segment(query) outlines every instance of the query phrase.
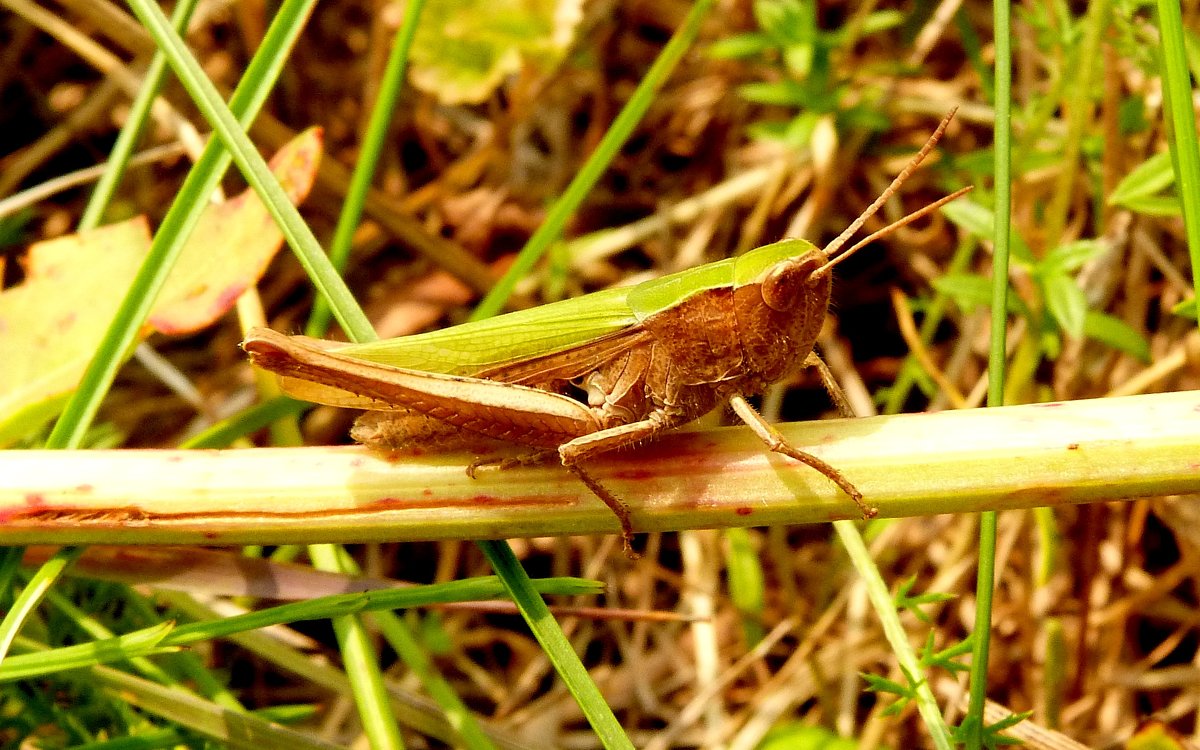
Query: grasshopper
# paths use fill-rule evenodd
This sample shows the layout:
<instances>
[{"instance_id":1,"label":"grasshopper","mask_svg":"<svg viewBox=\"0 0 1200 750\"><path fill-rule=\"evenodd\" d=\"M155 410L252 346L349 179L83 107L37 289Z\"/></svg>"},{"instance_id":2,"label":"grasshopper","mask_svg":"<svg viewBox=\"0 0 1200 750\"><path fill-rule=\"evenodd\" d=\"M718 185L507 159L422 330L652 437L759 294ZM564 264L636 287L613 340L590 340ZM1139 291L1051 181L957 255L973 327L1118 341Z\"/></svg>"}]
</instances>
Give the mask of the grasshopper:
<instances>
[{"instance_id":1,"label":"grasshopper","mask_svg":"<svg viewBox=\"0 0 1200 750\"><path fill-rule=\"evenodd\" d=\"M805 464L825 475L852 499L865 518L877 514L854 485L833 466L789 444L745 399L805 368L815 367L835 403L846 416L850 412L831 373L813 350L830 302L832 268L861 246L932 211L970 189L958 191L871 235L842 253L840 249L902 184L938 142L952 116L952 110L896 179L845 231L821 250L807 241L790 239L763 246L742 255L625 288L617 288L438 331L363 344L338 344L259 328L250 331L242 346L254 364L279 375L284 392L304 400L366 410L351 433L357 441L384 449L410 444L459 446L482 437L536 449L532 456L498 462L502 465L523 462L552 453L612 510L619 522L627 553L634 530L630 509L585 470L586 461L619 448L631 446L688 423L726 402L770 449Z\"/></svg>"}]
</instances>

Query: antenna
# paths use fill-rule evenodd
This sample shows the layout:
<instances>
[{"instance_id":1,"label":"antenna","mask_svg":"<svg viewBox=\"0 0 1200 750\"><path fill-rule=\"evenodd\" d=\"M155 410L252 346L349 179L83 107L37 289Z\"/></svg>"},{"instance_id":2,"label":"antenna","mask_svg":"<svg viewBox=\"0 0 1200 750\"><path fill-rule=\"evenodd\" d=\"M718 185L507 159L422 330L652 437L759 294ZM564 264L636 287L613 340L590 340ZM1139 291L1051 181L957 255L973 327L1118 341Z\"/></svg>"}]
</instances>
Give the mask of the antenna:
<instances>
[{"instance_id":1,"label":"antenna","mask_svg":"<svg viewBox=\"0 0 1200 750\"><path fill-rule=\"evenodd\" d=\"M888 187L840 234L822 249L827 256L836 255L840 247L855 233L860 229L863 225L899 188L916 169L931 151L940 139L957 111L956 106L947 113L919 151L902 171L896 176Z\"/></svg>"},{"instance_id":2,"label":"antenna","mask_svg":"<svg viewBox=\"0 0 1200 750\"><path fill-rule=\"evenodd\" d=\"M815 270L810 275L810 279L816 278L828 272L836 265L850 256L864 246L936 210L942 206L973 190L973 186L967 186L935 201L883 228L874 232L851 247Z\"/></svg>"}]
</instances>

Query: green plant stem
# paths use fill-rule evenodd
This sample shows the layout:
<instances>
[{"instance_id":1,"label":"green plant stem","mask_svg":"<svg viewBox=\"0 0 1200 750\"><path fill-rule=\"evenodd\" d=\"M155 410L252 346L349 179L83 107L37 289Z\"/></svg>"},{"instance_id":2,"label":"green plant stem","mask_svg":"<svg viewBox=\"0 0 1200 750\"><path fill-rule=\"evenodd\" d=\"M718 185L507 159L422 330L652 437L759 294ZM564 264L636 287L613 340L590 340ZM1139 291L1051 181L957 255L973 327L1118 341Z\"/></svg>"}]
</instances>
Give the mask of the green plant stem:
<instances>
[{"instance_id":1,"label":"green plant stem","mask_svg":"<svg viewBox=\"0 0 1200 750\"><path fill-rule=\"evenodd\" d=\"M550 463L465 474L474 454L424 454L397 461L362 448L345 446L217 451L81 451L68 462L56 451L11 451L0 454L0 543L265 544L420 540L614 533L617 519L570 472ZM785 438L839 468L888 517L1035 507L1200 492L1194 457L1200 454L1200 420L1180 418L1197 412L1200 393L1182 392L1105 399L776 425ZM830 481L810 468L770 453L747 427L730 427L667 435L640 449L596 461L590 468L599 481L630 504L640 531L823 522L859 516L855 507Z\"/></svg>"},{"instance_id":2,"label":"green plant stem","mask_svg":"<svg viewBox=\"0 0 1200 750\"><path fill-rule=\"evenodd\" d=\"M472 313L471 320L485 319L498 313L511 295L516 284L528 275L553 242L559 238L568 220L585 198L653 102L656 94L696 38L703 20L716 0L698 0L692 6L685 20L669 41L637 87L629 101L617 116L593 152L579 170L562 195L549 210L545 220L527 241L510 268Z\"/></svg>"},{"instance_id":3,"label":"green plant stem","mask_svg":"<svg viewBox=\"0 0 1200 750\"><path fill-rule=\"evenodd\" d=\"M407 58L425 0L410 0L405 5L403 20L397 30L362 144L330 246L329 256L332 266L339 272L344 270L350 253L354 232L359 224L379 159L386 141L390 124L403 86ZM330 321L331 311L325 297L317 297L305 329L305 335L316 337L324 335Z\"/></svg>"},{"instance_id":4,"label":"green plant stem","mask_svg":"<svg viewBox=\"0 0 1200 750\"><path fill-rule=\"evenodd\" d=\"M1061 710L1064 703L1064 690L1067 684L1066 673L1067 665L1065 655L1067 650L1063 625L1059 617L1051 615L1042 619L1039 625L1039 639L1044 644L1046 656L1042 679L1042 704L1041 719L1056 730L1061 723ZM1060 537L1056 516L1052 507L1040 507L1033 510L1038 539L1033 583L1037 590L1044 592L1051 583L1055 572L1062 569Z\"/></svg>"},{"instance_id":5,"label":"green plant stem","mask_svg":"<svg viewBox=\"0 0 1200 750\"><path fill-rule=\"evenodd\" d=\"M1108 23L1111 0L1094 0L1088 3L1081 44L1074 50L1074 79L1067 89L1067 132L1060 161L1061 166L1045 217L1045 235L1047 248L1054 248L1062 242L1062 236L1074 191L1073 184L1080 166L1079 160L1086 127L1094 122L1094 106L1092 100L1093 79L1100 53L1101 40Z\"/></svg>"},{"instance_id":6,"label":"green plant stem","mask_svg":"<svg viewBox=\"0 0 1200 750\"><path fill-rule=\"evenodd\" d=\"M443 712L447 720L457 733L457 745L470 750L486 750L495 747L470 710L463 702L451 683L438 672L436 664L429 657L413 630L402 618L394 613L380 611L372 615L381 633L421 683L425 690Z\"/></svg>"},{"instance_id":7,"label":"green plant stem","mask_svg":"<svg viewBox=\"0 0 1200 750\"><path fill-rule=\"evenodd\" d=\"M996 115L994 130L994 171L995 189L993 278L988 372L989 376L988 407L1003 406L1006 354L1008 274L1011 221L1011 55L1010 5L1006 0L994 2ZM975 622L972 636L972 659L969 678L969 705L964 722L966 745L972 750L978 750L983 744L992 607L994 588L997 517L995 511L980 513Z\"/></svg>"}]
</instances>

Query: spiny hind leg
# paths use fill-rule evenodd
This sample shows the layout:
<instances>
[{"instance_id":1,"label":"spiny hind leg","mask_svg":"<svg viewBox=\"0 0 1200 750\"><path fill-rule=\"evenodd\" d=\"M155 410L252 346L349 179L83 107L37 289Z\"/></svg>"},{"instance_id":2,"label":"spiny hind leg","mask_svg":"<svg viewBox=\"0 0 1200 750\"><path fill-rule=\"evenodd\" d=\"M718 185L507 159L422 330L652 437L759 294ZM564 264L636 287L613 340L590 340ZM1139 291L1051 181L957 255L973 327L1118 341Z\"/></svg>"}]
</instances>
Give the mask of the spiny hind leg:
<instances>
[{"instance_id":1,"label":"spiny hind leg","mask_svg":"<svg viewBox=\"0 0 1200 750\"><path fill-rule=\"evenodd\" d=\"M621 529L623 549L626 555L632 559L636 559L640 556L632 549L633 530L630 511L627 505L587 472L581 465L564 462L564 466L579 478L588 489L605 503L618 520ZM492 467L502 470L519 466L545 462L552 457L560 458L559 451L551 449L523 453L517 456L481 459L472 462L467 469L467 474L474 479L479 468Z\"/></svg>"},{"instance_id":2,"label":"spiny hind leg","mask_svg":"<svg viewBox=\"0 0 1200 750\"><path fill-rule=\"evenodd\" d=\"M576 475L610 510L618 520L621 530L623 551L631 559L637 559L640 555L632 549L633 532L631 512L628 506L592 476L579 464L564 464L566 468Z\"/></svg>"},{"instance_id":3,"label":"spiny hind leg","mask_svg":"<svg viewBox=\"0 0 1200 750\"><path fill-rule=\"evenodd\" d=\"M860 491L838 470L824 461L791 445L777 429L769 423L740 395L735 395L730 398L730 403L736 413L772 451L790 457L807 465L826 476L851 498L858 507L864 518L874 518L879 510L866 503Z\"/></svg>"},{"instance_id":4,"label":"spiny hind leg","mask_svg":"<svg viewBox=\"0 0 1200 750\"><path fill-rule=\"evenodd\" d=\"M559 455L563 464L577 476L615 515L621 527L624 552L633 559L637 557L631 546L634 532L631 511L627 505L586 471L580 462L621 447L631 446L652 438L662 432L682 423L660 410L651 413L648 418L632 423L619 425L573 439L559 448Z\"/></svg>"}]
</instances>

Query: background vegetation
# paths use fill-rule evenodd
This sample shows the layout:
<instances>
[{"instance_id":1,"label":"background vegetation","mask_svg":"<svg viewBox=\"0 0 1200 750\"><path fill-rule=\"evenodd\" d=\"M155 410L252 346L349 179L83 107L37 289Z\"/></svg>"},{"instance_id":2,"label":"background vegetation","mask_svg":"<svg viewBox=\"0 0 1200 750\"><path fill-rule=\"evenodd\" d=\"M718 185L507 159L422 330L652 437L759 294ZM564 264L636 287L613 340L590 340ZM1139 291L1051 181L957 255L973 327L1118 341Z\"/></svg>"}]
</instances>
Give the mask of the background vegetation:
<instances>
[{"instance_id":1,"label":"background vegetation","mask_svg":"<svg viewBox=\"0 0 1200 750\"><path fill-rule=\"evenodd\" d=\"M1197 337L1186 237L1195 141L1187 76L1196 67L1194 22L1139 3L1020 5L997 38L992 7L973 3L883 6L776 0L709 2L322 4L284 3L276 16L256 4L179 6L174 12L200 68L154 85L170 45L148 6L68 3L40 6L9 0L0 24L0 235L7 263L0 309L103 319L92 338L0 339L7 372L47 371L42 349L66 354L83 382L69 402L49 385L12 400L1 434L13 448L344 443L348 415L320 408L302 415L256 380L236 345L248 324L321 335L333 317L352 338L400 336L511 305L533 304L679 270L792 235L827 242L870 203L951 107L959 110L935 156L883 210L892 220L966 184L973 194L842 264L822 350L860 414L980 407L987 396L997 113L1012 109L1012 233L1003 402L1012 404L1195 389ZM376 745L739 747L979 745L999 739L963 716L976 598L978 517L966 514L869 523L862 551L844 527L778 527L651 534L641 561L626 560L612 538L527 539L477 548L461 543L256 548L244 551L9 548L2 560L0 740L56 747L201 744L272 746ZM1057 731L1089 747L1181 740L1197 731L1194 511L1186 501L1137 501L1000 515L995 566L985 724L1030 711L1010 732ZM218 183L234 194L246 185L198 135L237 126L267 155L312 125L323 127L325 154L299 221L282 200L268 203L303 262L286 253L231 280L197 276L226 305L190 327L169 325L117 369L162 313L151 304L186 236ZM112 304L53 285L39 303L13 294L54 274L22 254L26 245L145 214L154 231L141 272L104 283ZM873 558L921 666L889 645L845 549ZM807 376L763 398L764 411L787 422L828 416L820 382ZM94 173L58 181L131 147L158 149L93 193ZM517 559L535 576L580 576L536 581L558 609L561 631L540 616ZM363 595L357 575L438 585ZM242 81L228 114L197 93L210 81L226 97ZM344 270L345 285L317 258L306 225ZM535 639L511 603L462 604L509 594L538 626ZM96 260L59 263L108 280L104 252ZM1012 86L992 66L1006 44L1013 51ZM229 250L225 226L201 250ZM240 166L253 157L228 137ZM314 283L333 303L314 307Z\"/></svg>"}]
</instances>

